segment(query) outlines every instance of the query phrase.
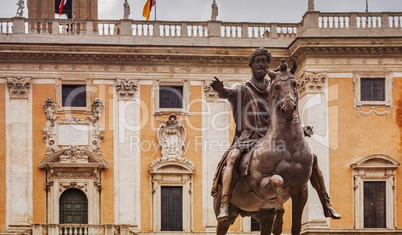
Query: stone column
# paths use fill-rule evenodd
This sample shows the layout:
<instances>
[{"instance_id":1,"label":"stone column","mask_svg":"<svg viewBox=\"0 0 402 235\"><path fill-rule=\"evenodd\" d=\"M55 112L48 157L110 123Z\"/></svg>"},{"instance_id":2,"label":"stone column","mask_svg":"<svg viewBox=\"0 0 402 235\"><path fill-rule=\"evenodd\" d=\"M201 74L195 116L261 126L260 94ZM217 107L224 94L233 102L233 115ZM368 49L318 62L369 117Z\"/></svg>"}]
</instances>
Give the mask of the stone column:
<instances>
[{"instance_id":1,"label":"stone column","mask_svg":"<svg viewBox=\"0 0 402 235\"><path fill-rule=\"evenodd\" d=\"M229 104L226 100L218 98L217 94L209 87L209 80L205 84L205 90L203 100L206 100L206 104L203 105L203 109L202 126L207 128L202 133L203 138L196 141L196 147L201 149L197 151L202 151L203 173L202 171L203 179L203 201L204 209L203 209L205 232L216 232L217 223L213 207L213 198L211 195L211 188L216 168L220 160L226 149L230 147L231 140L229 138L229 133L230 113Z\"/></svg>"},{"instance_id":2,"label":"stone column","mask_svg":"<svg viewBox=\"0 0 402 235\"><path fill-rule=\"evenodd\" d=\"M138 81L131 79L116 79L115 90L115 129L116 134L114 140L115 152L114 156L115 174L115 220L116 224L126 224L127 226L140 228L140 211L141 207L140 196L140 185L147 182L141 182L140 169L140 125L141 121L140 114L140 102Z\"/></svg>"},{"instance_id":3,"label":"stone column","mask_svg":"<svg viewBox=\"0 0 402 235\"><path fill-rule=\"evenodd\" d=\"M317 155L319 167L323 174L327 191L329 192L329 145L328 122L328 95L325 89L327 86L327 75L322 73L315 73L306 71L298 81L299 97L299 110L302 123L304 126L308 125L313 126L314 134L311 138L307 138L312 151ZM324 217L323 210L317 193L309 182L308 191L308 200L303 215L303 229L329 228L329 219Z\"/></svg>"},{"instance_id":4,"label":"stone column","mask_svg":"<svg viewBox=\"0 0 402 235\"><path fill-rule=\"evenodd\" d=\"M31 78L26 78L8 77L7 82L8 91L6 95L6 144L7 148L6 153L6 186L7 190L6 195L6 218L7 228L9 229L15 226L19 227L24 226L30 227L32 220L32 130L32 98L30 90Z\"/></svg>"}]
</instances>

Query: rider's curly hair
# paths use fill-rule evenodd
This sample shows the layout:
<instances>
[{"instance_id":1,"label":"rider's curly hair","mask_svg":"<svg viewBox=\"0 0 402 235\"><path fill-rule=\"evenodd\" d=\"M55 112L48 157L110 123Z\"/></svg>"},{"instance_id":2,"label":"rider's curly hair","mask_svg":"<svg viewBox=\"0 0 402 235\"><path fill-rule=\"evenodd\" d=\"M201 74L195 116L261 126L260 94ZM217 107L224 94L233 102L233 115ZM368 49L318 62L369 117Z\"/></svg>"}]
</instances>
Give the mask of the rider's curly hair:
<instances>
[{"instance_id":1,"label":"rider's curly hair","mask_svg":"<svg viewBox=\"0 0 402 235\"><path fill-rule=\"evenodd\" d=\"M250 68L252 64L255 57L259 55L265 55L267 57L268 63L268 65L271 61L271 57L272 59L271 53L263 47L260 47L256 49L249 55L248 60Z\"/></svg>"}]
</instances>

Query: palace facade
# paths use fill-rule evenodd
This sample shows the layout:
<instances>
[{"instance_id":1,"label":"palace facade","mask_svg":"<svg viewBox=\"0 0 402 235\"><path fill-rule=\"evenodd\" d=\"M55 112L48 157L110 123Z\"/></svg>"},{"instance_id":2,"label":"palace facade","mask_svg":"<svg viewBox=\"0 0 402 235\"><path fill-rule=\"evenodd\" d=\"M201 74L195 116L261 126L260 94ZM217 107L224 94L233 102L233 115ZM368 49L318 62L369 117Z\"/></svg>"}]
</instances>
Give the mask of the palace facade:
<instances>
[{"instance_id":1,"label":"palace facade","mask_svg":"<svg viewBox=\"0 0 402 235\"><path fill-rule=\"evenodd\" d=\"M81 231L87 234L214 234L217 226L210 192L216 167L225 150L230 146L234 133L234 124L228 102L219 98L209 85L215 75L228 85L249 80L251 73L246 57L257 47L265 46L273 55L270 69L276 68L282 59L296 59L298 66L296 73L299 93L299 110L303 125L314 126L314 135L307 140L318 159L333 206L342 216L341 220L325 219L316 191L309 185L309 199L304 210L302 234L402 234L402 172L400 168L402 144L402 12L332 13L308 10L300 23L247 23L212 21L196 22L182 21L178 22L119 20L97 20L97 0L72 0L65 13L75 12L76 19L54 19L55 8L60 1L28 0L29 17L0 18L0 228L1 234L64 234ZM258 226L248 217L237 219L230 229L231 234L258 234ZM291 226L291 201L285 204L284 232L289 233Z\"/></svg>"}]
</instances>

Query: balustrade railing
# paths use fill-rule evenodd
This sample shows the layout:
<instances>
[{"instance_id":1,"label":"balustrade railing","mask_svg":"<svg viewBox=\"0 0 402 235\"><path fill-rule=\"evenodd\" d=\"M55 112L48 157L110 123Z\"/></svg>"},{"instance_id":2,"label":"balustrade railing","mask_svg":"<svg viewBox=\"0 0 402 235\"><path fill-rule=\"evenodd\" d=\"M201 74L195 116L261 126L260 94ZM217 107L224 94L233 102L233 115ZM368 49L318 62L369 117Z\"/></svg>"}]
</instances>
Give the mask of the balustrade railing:
<instances>
[{"instance_id":1,"label":"balustrade railing","mask_svg":"<svg viewBox=\"0 0 402 235\"><path fill-rule=\"evenodd\" d=\"M109 224L105 225L83 224L33 224L32 229L30 234L35 235L116 235L114 234L128 235L129 229L128 231L128 226L120 225L115 225Z\"/></svg>"},{"instance_id":2,"label":"balustrade railing","mask_svg":"<svg viewBox=\"0 0 402 235\"><path fill-rule=\"evenodd\" d=\"M350 17L351 17L350 13L320 13L319 18L319 28L349 28L350 26Z\"/></svg>"},{"instance_id":3,"label":"balustrade railing","mask_svg":"<svg viewBox=\"0 0 402 235\"><path fill-rule=\"evenodd\" d=\"M349 34L367 36L368 34L361 30L369 30L376 35L374 29L387 29L389 34L395 36L402 35L402 33L393 29L402 29L402 13L398 12L366 13L359 13L355 12L347 13L307 12L301 23L263 23L206 21L200 22L178 21L145 21L123 20L86 20L52 19L0 18L0 35L7 35L15 33L33 35L78 35L111 36L155 37L166 38L195 38L218 37L236 39L246 39L250 40L267 38L274 39L290 39L302 36L307 32L309 36L317 36L328 35L325 33L321 33L315 29L330 30L338 30L332 32L340 33L339 30L346 30L344 36ZM359 29L358 31L350 30L352 29ZM378 30L378 34L383 33Z\"/></svg>"},{"instance_id":4,"label":"balustrade railing","mask_svg":"<svg viewBox=\"0 0 402 235\"><path fill-rule=\"evenodd\" d=\"M8 18L0 18L0 34L7 34L12 33L12 29L13 25L12 19Z\"/></svg>"},{"instance_id":5,"label":"balustrade railing","mask_svg":"<svg viewBox=\"0 0 402 235\"><path fill-rule=\"evenodd\" d=\"M389 13L388 20L389 20L389 24L390 28L402 28L402 13Z\"/></svg>"},{"instance_id":6,"label":"balustrade railing","mask_svg":"<svg viewBox=\"0 0 402 235\"><path fill-rule=\"evenodd\" d=\"M318 28L329 29L347 29L351 28L366 29L396 28L401 28L402 18L402 13L392 13L388 12L380 13L375 13L371 12L367 13L326 13L320 12L318 18Z\"/></svg>"}]
</instances>

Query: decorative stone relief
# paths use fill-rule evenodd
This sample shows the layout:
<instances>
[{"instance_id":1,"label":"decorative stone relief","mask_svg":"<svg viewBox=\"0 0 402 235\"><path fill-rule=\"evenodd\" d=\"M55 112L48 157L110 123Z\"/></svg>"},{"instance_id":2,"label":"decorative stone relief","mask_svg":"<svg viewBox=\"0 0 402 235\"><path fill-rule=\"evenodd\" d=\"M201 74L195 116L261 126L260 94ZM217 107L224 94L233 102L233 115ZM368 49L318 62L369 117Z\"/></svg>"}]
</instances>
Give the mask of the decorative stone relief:
<instances>
[{"instance_id":1,"label":"decorative stone relief","mask_svg":"<svg viewBox=\"0 0 402 235\"><path fill-rule=\"evenodd\" d=\"M78 148L75 146L71 146L70 148L65 150L63 154L59 158L59 162L62 163L88 163L88 157L83 150L83 149Z\"/></svg>"},{"instance_id":2,"label":"decorative stone relief","mask_svg":"<svg viewBox=\"0 0 402 235\"><path fill-rule=\"evenodd\" d=\"M69 160L83 162L85 157L78 157L77 153L81 152L77 149L84 149L92 152L96 154L100 154L100 143L104 140L103 129L100 125L99 120L103 111L102 99L97 98L92 105L92 116L89 116L87 121L74 117L69 117L65 119L61 120L58 119L58 115L55 115L56 105L52 99L48 98L44 104L44 112L48 120L43 130L43 139L46 143L46 156L58 151L61 150L72 151L65 154L69 156L73 155L77 157L69 158ZM63 160L68 159L66 157L60 159Z\"/></svg>"},{"instance_id":3,"label":"decorative stone relief","mask_svg":"<svg viewBox=\"0 0 402 235\"><path fill-rule=\"evenodd\" d=\"M117 92L118 99L133 99L135 96L135 92L137 91L138 87L138 80L119 79L116 79L115 87Z\"/></svg>"},{"instance_id":4,"label":"decorative stone relief","mask_svg":"<svg viewBox=\"0 0 402 235\"><path fill-rule=\"evenodd\" d=\"M7 77L7 86L9 90L10 98L25 99L29 98L28 97L29 90L30 88L31 78L27 77L28 78L14 77L16 78L11 77Z\"/></svg>"},{"instance_id":5,"label":"decorative stone relief","mask_svg":"<svg viewBox=\"0 0 402 235\"><path fill-rule=\"evenodd\" d=\"M324 93L325 83L327 79L327 74L325 73L318 73L306 71L306 73L305 71L300 79L298 79L297 86L299 92L299 96L301 97L309 93Z\"/></svg>"},{"instance_id":6,"label":"decorative stone relief","mask_svg":"<svg viewBox=\"0 0 402 235\"><path fill-rule=\"evenodd\" d=\"M58 115L55 115L56 110L56 106L53 99L51 98L47 98L47 99L43 106L44 111L46 116L49 121L54 122L58 117Z\"/></svg>"},{"instance_id":7,"label":"decorative stone relief","mask_svg":"<svg viewBox=\"0 0 402 235\"><path fill-rule=\"evenodd\" d=\"M164 162L170 161L183 162L193 167L194 169L194 164L189 160L183 157L182 156L183 152L183 148L185 147L186 132L184 127L177 118L175 114L171 114L167 120L159 120L164 123L159 127L157 136L162 155L162 157L157 159L153 161L151 165L151 169L158 164Z\"/></svg>"},{"instance_id":8,"label":"decorative stone relief","mask_svg":"<svg viewBox=\"0 0 402 235\"><path fill-rule=\"evenodd\" d=\"M218 93L211 88L210 86L210 82L205 81L204 84L204 89L206 96L207 103L208 102L216 101L219 97L218 98Z\"/></svg>"},{"instance_id":9,"label":"decorative stone relief","mask_svg":"<svg viewBox=\"0 0 402 235\"><path fill-rule=\"evenodd\" d=\"M102 99L98 98L96 98L91 106L91 109L93 116L94 119L93 122L98 121L99 121L100 118L102 114L104 107L103 102L102 104ZM92 118L91 116L90 119Z\"/></svg>"},{"instance_id":10,"label":"decorative stone relief","mask_svg":"<svg viewBox=\"0 0 402 235\"><path fill-rule=\"evenodd\" d=\"M71 188L75 188L80 189L86 192L88 191L88 187L86 186L89 186L85 183L69 182L71 183L59 183L59 191L61 192L67 189Z\"/></svg>"}]
</instances>

